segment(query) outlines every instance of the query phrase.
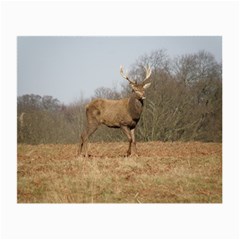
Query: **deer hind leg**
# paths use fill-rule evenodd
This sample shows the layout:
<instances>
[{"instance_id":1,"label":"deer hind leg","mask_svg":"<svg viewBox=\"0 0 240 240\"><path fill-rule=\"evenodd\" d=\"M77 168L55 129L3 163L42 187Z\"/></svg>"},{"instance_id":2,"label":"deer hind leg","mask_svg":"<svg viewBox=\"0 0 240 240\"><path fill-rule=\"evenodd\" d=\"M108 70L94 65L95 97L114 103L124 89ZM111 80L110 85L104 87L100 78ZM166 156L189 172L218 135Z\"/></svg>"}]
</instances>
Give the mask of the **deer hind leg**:
<instances>
[{"instance_id":1,"label":"deer hind leg","mask_svg":"<svg viewBox=\"0 0 240 240\"><path fill-rule=\"evenodd\" d=\"M80 137L80 142L79 149L78 153L79 155L88 156L87 150L88 152L87 143L88 139L97 129L100 124L98 117L100 115L100 111L96 108L95 107L87 106L86 108L87 126L85 130L82 133Z\"/></svg>"},{"instance_id":2,"label":"deer hind leg","mask_svg":"<svg viewBox=\"0 0 240 240\"><path fill-rule=\"evenodd\" d=\"M129 143L129 147L127 152L127 156L131 155L131 151L132 139L131 130L126 126L122 126L121 128L122 130L126 135L128 139Z\"/></svg>"},{"instance_id":3,"label":"deer hind leg","mask_svg":"<svg viewBox=\"0 0 240 240\"><path fill-rule=\"evenodd\" d=\"M86 157L88 156L88 146L87 141L88 143L88 138L96 131L99 125L97 122L93 122L87 126L86 130L83 131L80 137L80 143L79 148L78 155L82 155L81 154Z\"/></svg>"},{"instance_id":4,"label":"deer hind leg","mask_svg":"<svg viewBox=\"0 0 240 240\"><path fill-rule=\"evenodd\" d=\"M84 143L85 143L87 139L86 140L87 132L85 129L81 134L80 136L80 140L78 152L79 157L82 153L83 147L85 146Z\"/></svg>"}]
</instances>

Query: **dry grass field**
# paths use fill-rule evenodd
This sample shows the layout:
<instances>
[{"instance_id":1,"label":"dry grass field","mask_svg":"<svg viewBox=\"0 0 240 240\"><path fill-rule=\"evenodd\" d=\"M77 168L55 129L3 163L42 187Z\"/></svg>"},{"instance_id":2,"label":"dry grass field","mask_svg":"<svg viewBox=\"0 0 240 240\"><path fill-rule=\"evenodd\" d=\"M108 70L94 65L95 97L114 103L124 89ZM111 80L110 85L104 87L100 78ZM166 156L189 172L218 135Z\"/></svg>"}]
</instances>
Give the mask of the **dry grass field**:
<instances>
[{"instance_id":1,"label":"dry grass field","mask_svg":"<svg viewBox=\"0 0 240 240\"><path fill-rule=\"evenodd\" d=\"M137 143L139 157L124 157L128 145L127 141L122 143L90 143L89 146L91 157L87 158L82 158L76 157L77 145L56 145L52 144L46 145L18 145L17 162L17 202L21 203L222 203L222 144L218 143L182 142L165 143L159 142Z\"/></svg>"}]
</instances>

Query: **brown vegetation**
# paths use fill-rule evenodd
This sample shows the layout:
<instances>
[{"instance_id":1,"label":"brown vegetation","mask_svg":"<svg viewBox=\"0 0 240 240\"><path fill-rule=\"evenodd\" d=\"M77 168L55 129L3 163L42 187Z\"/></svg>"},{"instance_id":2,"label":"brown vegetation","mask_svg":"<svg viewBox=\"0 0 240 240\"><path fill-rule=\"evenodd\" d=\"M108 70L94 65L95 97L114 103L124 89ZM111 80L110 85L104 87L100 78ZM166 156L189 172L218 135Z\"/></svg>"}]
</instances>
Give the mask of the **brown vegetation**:
<instances>
[{"instance_id":1,"label":"brown vegetation","mask_svg":"<svg viewBox=\"0 0 240 240\"><path fill-rule=\"evenodd\" d=\"M127 142L120 142L118 143L90 143L90 151L91 157L87 158L76 158L77 145L50 144L32 145L28 145L22 144L18 145L17 188L17 203L222 203L222 146L220 143L180 142L151 142L138 144L139 153L140 157L124 157Z\"/></svg>"}]
</instances>

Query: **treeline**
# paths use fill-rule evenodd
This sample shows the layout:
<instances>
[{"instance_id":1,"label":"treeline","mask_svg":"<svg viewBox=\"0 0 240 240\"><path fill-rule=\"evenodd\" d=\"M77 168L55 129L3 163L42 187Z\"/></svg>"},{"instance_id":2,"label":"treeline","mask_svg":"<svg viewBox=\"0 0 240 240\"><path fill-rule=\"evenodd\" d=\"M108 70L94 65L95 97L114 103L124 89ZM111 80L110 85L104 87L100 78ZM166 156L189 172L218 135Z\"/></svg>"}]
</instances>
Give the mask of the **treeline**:
<instances>
[{"instance_id":1,"label":"treeline","mask_svg":"<svg viewBox=\"0 0 240 240\"><path fill-rule=\"evenodd\" d=\"M188 54L172 59L168 56L167 52L163 50L159 50L140 57L132 66L128 76L134 79L143 79L145 74L143 66L150 65L152 69L151 82L153 83L146 93L147 96L143 113L140 121L137 126L136 135L138 141L201 141L222 142L222 65L216 61L214 57L210 53L203 51L193 54ZM50 143L77 143L79 140L79 136L85 125L85 105L92 99L82 99L77 102L67 105L62 104L56 99L51 96L42 96L30 94L18 97L18 142L31 144ZM116 99L127 97L130 92L127 81L123 81L122 88L119 92L114 89L102 87L95 90L95 94L93 98L105 98ZM92 136L92 141L121 141L126 140L124 135L117 129L110 129L103 126Z\"/></svg>"}]
</instances>

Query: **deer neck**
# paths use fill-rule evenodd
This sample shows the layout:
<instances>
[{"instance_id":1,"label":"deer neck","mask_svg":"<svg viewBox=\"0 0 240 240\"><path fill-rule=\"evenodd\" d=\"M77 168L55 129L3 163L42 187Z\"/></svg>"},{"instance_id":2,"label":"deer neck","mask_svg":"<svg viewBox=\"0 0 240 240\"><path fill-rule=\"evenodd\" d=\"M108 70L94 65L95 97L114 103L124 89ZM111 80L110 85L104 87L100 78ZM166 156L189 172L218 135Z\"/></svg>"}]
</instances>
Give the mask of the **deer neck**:
<instances>
[{"instance_id":1,"label":"deer neck","mask_svg":"<svg viewBox=\"0 0 240 240\"><path fill-rule=\"evenodd\" d=\"M128 105L128 109L129 113L133 120L139 120L140 117L143 109L143 100L138 97L136 93L132 93L129 99Z\"/></svg>"}]
</instances>

